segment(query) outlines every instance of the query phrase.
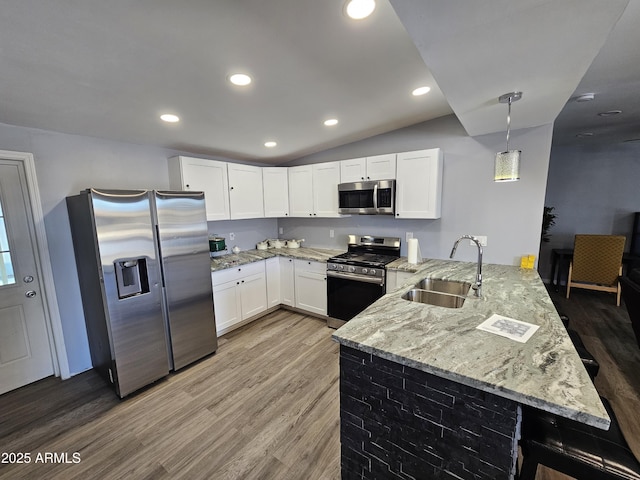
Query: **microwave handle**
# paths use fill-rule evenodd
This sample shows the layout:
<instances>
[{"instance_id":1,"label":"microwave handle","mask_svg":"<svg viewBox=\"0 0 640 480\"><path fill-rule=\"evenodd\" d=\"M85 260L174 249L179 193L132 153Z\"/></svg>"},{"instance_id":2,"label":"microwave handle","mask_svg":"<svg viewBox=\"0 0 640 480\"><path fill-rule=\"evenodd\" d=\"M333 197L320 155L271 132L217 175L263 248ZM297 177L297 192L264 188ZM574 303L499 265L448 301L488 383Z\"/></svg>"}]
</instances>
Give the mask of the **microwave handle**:
<instances>
[{"instance_id":1,"label":"microwave handle","mask_svg":"<svg viewBox=\"0 0 640 480\"><path fill-rule=\"evenodd\" d=\"M378 199L377 197L378 185L376 182L373 187L373 208L377 210L378 206Z\"/></svg>"}]
</instances>

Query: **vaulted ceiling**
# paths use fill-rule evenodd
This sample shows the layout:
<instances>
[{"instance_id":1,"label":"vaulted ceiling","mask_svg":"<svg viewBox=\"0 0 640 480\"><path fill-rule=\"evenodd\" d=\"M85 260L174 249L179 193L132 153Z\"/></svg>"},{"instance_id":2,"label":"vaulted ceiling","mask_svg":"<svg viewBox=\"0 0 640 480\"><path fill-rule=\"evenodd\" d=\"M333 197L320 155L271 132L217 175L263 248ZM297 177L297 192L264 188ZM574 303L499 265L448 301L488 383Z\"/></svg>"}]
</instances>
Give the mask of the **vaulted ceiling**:
<instances>
[{"instance_id":1,"label":"vaulted ceiling","mask_svg":"<svg viewBox=\"0 0 640 480\"><path fill-rule=\"evenodd\" d=\"M628 134L638 136L639 102L636 93L640 79L637 24L639 0L566 0L562 2L535 0L485 0L379 0L372 16L355 22L343 13L344 0L228 0L138 1L0 0L0 123L179 149L191 153L275 164L427 120L454 113L471 136L505 130L506 107L498 103L497 96L513 90L524 91L523 99L513 106L513 129L556 122L558 135L576 142L576 133L609 125L588 140L611 138L622 142L621 127L613 127L594 113L616 109L624 110L615 120L630 125ZM236 72L248 73L254 81L244 88L229 84L228 76ZM595 100L589 104L570 102L574 93L596 92ZM181 122L169 125L158 119L163 112L179 115ZM412 96L412 90L423 85L432 88L425 96ZM322 123L331 117L339 123L329 127ZM266 148L266 141L277 141L276 147Z\"/></svg>"}]
</instances>

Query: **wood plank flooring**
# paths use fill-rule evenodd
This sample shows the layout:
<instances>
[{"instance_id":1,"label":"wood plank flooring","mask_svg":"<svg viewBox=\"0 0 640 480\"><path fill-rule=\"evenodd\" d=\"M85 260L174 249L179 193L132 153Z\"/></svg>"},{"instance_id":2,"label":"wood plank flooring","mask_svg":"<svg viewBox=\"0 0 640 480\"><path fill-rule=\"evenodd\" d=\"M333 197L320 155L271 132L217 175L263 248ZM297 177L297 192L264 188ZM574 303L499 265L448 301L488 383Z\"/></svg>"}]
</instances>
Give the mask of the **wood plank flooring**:
<instances>
[{"instance_id":1,"label":"wood plank flooring","mask_svg":"<svg viewBox=\"0 0 640 480\"><path fill-rule=\"evenodd\" d=\"M29 452L32 463L19 465L0 464L0 479L212 479L339 479L339 441L338 344L330 339L332 331L323 320L281 310L221 338L217 353L124 400L119 400L94 372L86 372L64 382L51 378L0 396L0 452ZM71 462L73 452L79 452L81 460L78 464L35 463L36 455L45 452L68 453Z\"/></svg>"},{"instance_id":2,"label":"wood plank flooring","mask_svg":"<svg viewBox=\"0 0 640 480\"><path fill-rule=\"evenodd\" d=\"M338 345L330 339L332 331L320 319L280 310L221 338L217 353L124 400L120 400L91 370L64 382L50 378L0 396L0 452L29 452L33 463L20 465L0 464L0 479L248 479L327 480L340 478L339 425ZM574 290L567 301L562 293L550 292L559 310L570 316L572 328L580 333L587 347L602 365L595 387L610 400L632 449L640 457L640 354L624 307L616 307L612 294ZM79 464L34 463L36 453L69 453L80 452ZM540 467L537 480L564 480L571 478Z\"/></svg>"}]
</instances>

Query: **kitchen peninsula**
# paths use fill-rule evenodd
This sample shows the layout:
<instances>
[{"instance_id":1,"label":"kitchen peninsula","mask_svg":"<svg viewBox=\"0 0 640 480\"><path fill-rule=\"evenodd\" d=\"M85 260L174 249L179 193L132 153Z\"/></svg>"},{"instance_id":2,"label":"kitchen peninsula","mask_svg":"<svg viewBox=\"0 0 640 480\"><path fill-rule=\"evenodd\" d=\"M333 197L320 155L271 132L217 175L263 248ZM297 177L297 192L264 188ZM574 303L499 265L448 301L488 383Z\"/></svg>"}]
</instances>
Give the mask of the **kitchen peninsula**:
<instances>
[{"instance_id":1,"label":"kitchen peninsula","mask_svg":"<svg viewBox=\"0 0 640 480\"><path fill-rule=\"evenodd\" d=\"M596 391L573 346L537 272L505 265L484 265L483 297L473 297L471 291L461 308L445 308L404 300L401 295L424 277L474 282L476 263L429 260L415 267L401 260L391 268L412 269L417 272L401 286L383 297L334 333L333 338L340 343L340 381L342 478L492 478L514 478L521 414L519 405L528 405L604 429L608 428L609 419ZM533 324L540 327L525 344L475 328L494 313Z\"/></svg>"}]
</instances>

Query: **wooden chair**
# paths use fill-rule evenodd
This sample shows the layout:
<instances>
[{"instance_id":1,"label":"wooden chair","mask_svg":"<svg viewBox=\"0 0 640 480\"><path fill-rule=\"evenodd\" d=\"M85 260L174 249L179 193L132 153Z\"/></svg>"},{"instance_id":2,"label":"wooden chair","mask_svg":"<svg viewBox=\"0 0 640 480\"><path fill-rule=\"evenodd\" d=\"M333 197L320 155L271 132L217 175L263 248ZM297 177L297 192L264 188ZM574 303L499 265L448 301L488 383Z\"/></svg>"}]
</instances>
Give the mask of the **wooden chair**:
<instances>
[{"instance_id":1,"label":"wooden chair","mask_svg":"<svg viewBox=\"0 0 640 480\"><path fill-rule=\"evenodd\" d=\"M621 292L619 278L622 274L622 259L626 236L609 235L575 234L573 259L570 264L568 277L566 298L569 298L571 287L617 293L616 303L619 307Z\"/></svg>"}]
</instances>

